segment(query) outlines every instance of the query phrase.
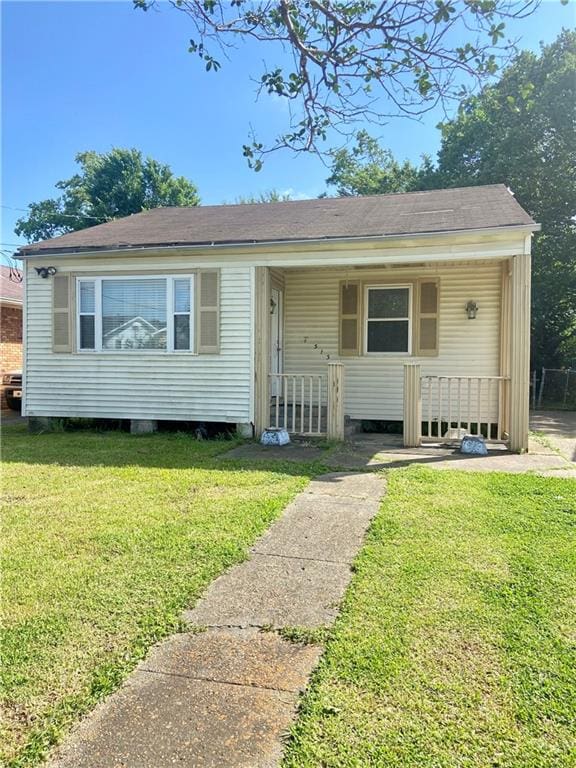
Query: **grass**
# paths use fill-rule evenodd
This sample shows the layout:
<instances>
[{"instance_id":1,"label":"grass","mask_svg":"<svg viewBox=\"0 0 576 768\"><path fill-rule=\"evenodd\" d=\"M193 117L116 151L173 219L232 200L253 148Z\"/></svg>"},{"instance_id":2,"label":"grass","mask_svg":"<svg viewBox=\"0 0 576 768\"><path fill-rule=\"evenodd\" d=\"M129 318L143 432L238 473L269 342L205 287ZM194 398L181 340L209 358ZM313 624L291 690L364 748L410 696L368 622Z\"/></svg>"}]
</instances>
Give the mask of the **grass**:
<instances>
[{"instance_id":1,"label":"grass","mask_svg":"<svg viewBox=\"0 0 576 768\"><path fill-rule=\"evenodd\" d=\"M305 696L285 754L283 768L565 768L576 765L576 497L573 480L530 476L412 469L388 471L388 494L357 559L342 613L332 630L286 627L280 634L293 642L326 642L326 652ZM244 558L248 547L320 467L278 463L246 465L221 458L230 442L201 442L176 434L135 437L122 433L66 432L31 437L20 428L5 429L2 595L5 612L2 664L5 713L0 741L0 762L11 768L35 766L78 717L118 686L153 642L181 628L180 614L222 570Z\"/></svg>"},{"instance_id":2,"label":"grass","mask_svg":"<svg viewBox=\"0 0 576 768\"><path fill-rule=\"evenodd\" d=\"M186 435L164 434L136 437L121 433L68 432L31 436L19 427L4 429L2 599L4 612L2 651L2 688L5 714L0 739L0 763L13 768L36 765L78 717L115 688L154 642L180 628L180 614L223 569L243 560L250 545L304 485L313 469L289 465L247 467L218 458L231 444L223 441L198 442Z\"/></svg>"},{"instance_id":3,"label":"grass","mask_svg":"<svg viewBox=\"0 0 576 768\"><path fill-rule=\"evenodd\" d=\"M389 492L356 562L355 574L341 615L328 638L327 649L305 697L283 761L284 768L371 768L566 768L576 765L576 496L573 480L490 473L437 472L419 467L389 473Z\"/></svg>"}]
</instances>

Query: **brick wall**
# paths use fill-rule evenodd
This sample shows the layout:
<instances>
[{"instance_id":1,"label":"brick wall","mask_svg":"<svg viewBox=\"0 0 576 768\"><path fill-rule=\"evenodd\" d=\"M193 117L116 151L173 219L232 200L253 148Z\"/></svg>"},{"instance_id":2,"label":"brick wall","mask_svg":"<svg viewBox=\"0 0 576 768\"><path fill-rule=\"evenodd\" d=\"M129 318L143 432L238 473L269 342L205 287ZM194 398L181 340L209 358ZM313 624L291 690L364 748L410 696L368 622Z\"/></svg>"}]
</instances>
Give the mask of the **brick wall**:
<instances>
[{"instance_id":1,"label":"brick wall","mask_svg":"<svg viewBox=\"0 0 576 768\"><path fill-rule=\"evenodd\" d=\"M0 307L0 364L1 372L7 372L22 370L22 309L15 307ZM2 393L1 408L7 407Z\"/></svg>"}]
</instances>

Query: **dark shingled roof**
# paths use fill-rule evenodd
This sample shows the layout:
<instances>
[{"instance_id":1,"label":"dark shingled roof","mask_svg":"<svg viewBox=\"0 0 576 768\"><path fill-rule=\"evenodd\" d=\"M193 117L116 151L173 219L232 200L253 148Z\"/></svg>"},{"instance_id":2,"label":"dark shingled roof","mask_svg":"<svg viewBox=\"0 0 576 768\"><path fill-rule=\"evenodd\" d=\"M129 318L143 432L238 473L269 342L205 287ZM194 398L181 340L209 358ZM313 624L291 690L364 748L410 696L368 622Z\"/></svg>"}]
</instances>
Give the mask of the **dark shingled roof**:
<instances>
[{"instance_id":1,"label":"dark shingled roof","mask_svg":"<svg viewBox=\"0 0 576 768\"><path fill-rule=\"evenodd\" d=\"M328 239L365 238L523 226L535 228L535 223L504 185L491 185L388 195L316 199L273 203L169 208L157 208L21 248L23 254L114 249L150 246L208 245L240 244Z\"/></svg>"},{"instance_id":2,"label":"dark shingled roof","mask_svg":"<svg viewBox=\"0 0 576 768\"><path fill-rule=\"evenodd\" d=\"M22 272L15 268L11 268L0 264L0 302L5 301L11 303L22 303L23 299L23 295Z\"/></svg>"}]
</instances>

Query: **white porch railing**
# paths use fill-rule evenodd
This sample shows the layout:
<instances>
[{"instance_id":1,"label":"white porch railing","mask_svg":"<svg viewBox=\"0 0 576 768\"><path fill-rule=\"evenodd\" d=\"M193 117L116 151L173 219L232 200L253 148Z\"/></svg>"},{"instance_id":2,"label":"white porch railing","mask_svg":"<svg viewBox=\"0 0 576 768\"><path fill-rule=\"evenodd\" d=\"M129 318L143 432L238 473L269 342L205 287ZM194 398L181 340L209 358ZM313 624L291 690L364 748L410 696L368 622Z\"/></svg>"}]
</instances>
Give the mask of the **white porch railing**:
<instances>
[{"instance_id":1,"label":"white porch railing","mask_svg":"<svg viewBox=\"0 0 576 768\"><path fill-rule=\"evenodd\" d=\"M482 435L488 442L505 442L505 425L502 416L504 410L503 404L506 400L509 378L500 376L437 376L425 375L420 377L421 417L421 442L447 442L458 440L466 434Z\"/></svg>"},{"instance_id":2,"label":"white porch railing","mask_svg":"<svg viewBox=\"0 0 576 768\"><path fill-rule=\"evenodd\" d=\"M270 411L269 426L275 428L284 428L291 434L314 436L327 435L328 439L339 441L344 440L344 365L339 362L329 362L326 374L292 373L281 374L277 373L269 374L269 387L271 404Z\"/></svg>"},{"instance_id":3,"label":"white porch railing","mask_svg":"<svg viewBox=\"0 0 576 768\"><path fill-rule=\"evenodd\" d=\"M326 433L326 376L321 374L275 374L269 374L271 398L270 426L274 428L285 428L290 434L311 435L319 436Z\"/></svg>"}]
</instances>

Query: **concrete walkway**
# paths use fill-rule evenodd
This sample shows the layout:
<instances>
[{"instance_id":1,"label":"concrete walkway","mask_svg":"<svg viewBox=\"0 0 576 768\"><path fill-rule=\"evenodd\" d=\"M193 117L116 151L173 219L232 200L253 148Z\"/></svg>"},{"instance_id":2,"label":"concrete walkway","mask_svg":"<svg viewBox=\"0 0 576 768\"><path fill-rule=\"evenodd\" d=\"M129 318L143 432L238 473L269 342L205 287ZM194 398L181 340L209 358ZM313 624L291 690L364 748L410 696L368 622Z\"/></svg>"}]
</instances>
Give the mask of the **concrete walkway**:
<instances>
[{"instance_id":1,"label":"concrete walkway","mask_svg":"<svg viewBox=\"0 0 576 768\"><path fill-rule=\"evenodd\" d=\"M530 427L534 432L541 433L560 454L572 462L576 462L576 411L533 411L530 417Z\"/></svg>"},{"instance_id":2,"label":"concrete walkway","mask_svg":"<svg viewBox=\"0 0 576 768\"><path fill-rule=\"evenodd\" d=\"M295 440L288 445L280 447L262 446L256 443L247 443L228 452L225 457L246 461L275 459L298 462L318 462L336 470L370 470L403 468L416 464L439 470L454 469L469 471L496 471L517 473L530 472L548 476L576 478L576 465L554 447L538 440L530 440L530 451L524 455L512 454L501 448L490 449L487 456L468 456L461 454L457 448L435 446L403 449L401 436L367 434L358 436L342 445L326 449L309 441Z\"/></svg>"},{"instance_id":3,"label":"concrete walkway","mask_svg":"<svg viewBox=\"0 0 576 768\"><path fill-rule=\"evenodd\" d=\"M291 643L272 630L290 627L314 628L332 625L351 575L350 567L384 493L384 480L373 474L332 473L313 480L253 548L249 559L216 579L196 606L184 615L190 623L206 631L175 636L155 648L116 694L111 696L77 727L50 763L53 768L164 768L175 765L185 768L266 768L278 765L282 752L283 739L295 716L299 698L322 651L322 646Z\"/></svg>"}]
</instances>

